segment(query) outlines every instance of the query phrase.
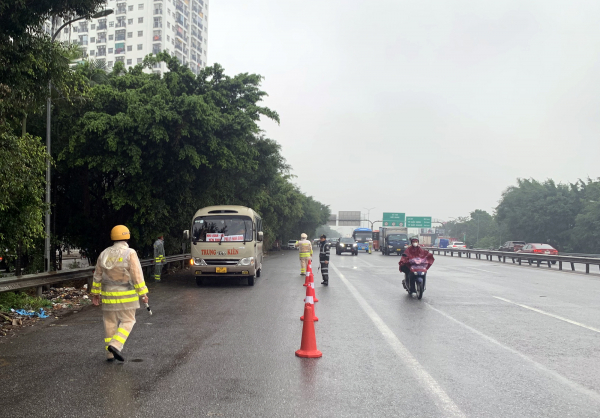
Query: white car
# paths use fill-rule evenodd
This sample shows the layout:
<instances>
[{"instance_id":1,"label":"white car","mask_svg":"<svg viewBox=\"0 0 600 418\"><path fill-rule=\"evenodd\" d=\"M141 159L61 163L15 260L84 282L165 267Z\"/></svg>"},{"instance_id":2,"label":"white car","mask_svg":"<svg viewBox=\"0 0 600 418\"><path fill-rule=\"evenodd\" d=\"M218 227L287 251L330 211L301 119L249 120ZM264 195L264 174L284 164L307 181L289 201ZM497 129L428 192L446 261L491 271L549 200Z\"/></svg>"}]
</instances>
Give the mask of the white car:
<instances>
[{"instance_id":1,"label":"white car","mask_svg":"<svg viewBox=\"0 0 600 418\"><path fill-rule=\"evenodd\" d=\"M461 248L466 249L466 247L465 243L456 241L457 242L450 243L447 248L454 248L459 249Z\"/></svg>"},{"instance_id":2,"label":"white car","mask_svg":"<svg viewBox=\"0 0 600 418\"><path fill-rule=\"evenodd\" d=\"M295 245L297 241L295 240L289 240L288 243L288 249L297 249Z\"/></svg>"}]
</instances>

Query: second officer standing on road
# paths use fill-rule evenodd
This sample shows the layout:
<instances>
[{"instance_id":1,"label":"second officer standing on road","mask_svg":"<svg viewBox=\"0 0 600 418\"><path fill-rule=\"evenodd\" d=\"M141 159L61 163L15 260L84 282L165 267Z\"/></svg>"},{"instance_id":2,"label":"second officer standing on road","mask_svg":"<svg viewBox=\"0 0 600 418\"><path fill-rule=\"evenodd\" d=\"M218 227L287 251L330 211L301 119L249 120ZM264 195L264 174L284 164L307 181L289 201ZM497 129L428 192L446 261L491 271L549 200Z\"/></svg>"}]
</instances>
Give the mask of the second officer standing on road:
<instances>
[{"instance_id":1,"label":"second officer standing on road","mask_svg":"<svg viewBox=\"0 0 600 418\"><path fill-rule=\"evenodd\" d=\"M160 235L153 245L154 249L154 256L155 268L154 277L156 281L161 281L161 276L162 270L165 260L164 240L164 236Z\"/></svg>"},{"instance_id":2,"label":"second officer standing on road","mask_svg":"<svg viewBox=\"0 0 600 418\"><path fill-rule=\"evenodd\" d=\"M330 244L326 240L326 236L322 235L320 238L319 247L319 256L321 272L323 277L322 285L328 285L328 266L330 258Z\"/></svg>"}]
</instances>

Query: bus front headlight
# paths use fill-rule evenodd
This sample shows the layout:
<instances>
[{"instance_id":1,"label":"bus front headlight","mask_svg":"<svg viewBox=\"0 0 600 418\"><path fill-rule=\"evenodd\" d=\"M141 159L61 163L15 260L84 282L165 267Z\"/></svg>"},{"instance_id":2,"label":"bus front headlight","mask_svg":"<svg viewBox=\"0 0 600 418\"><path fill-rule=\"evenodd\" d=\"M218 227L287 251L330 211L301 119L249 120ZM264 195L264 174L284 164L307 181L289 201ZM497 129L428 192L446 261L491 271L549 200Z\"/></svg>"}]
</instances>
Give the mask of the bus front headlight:
<instances>
[{"instance_id":1,"label":"bus front headlight","mask_svg":"<svg viewBox=\"0 0 600 418\"><path fill-rule=\"evenodd\" d=\"M198 266L207 266L206 262L203 259L199 258L194 258L194 264Z\"/></svg>"},{"instance_id":2,"label":"bus front headlight","mask_svg":"<svg viewBox=\"0 0 600 418\"><path fill-rule=\"evenodd\" d=\"M239 262L238 265L241 266L245 266L254 265L254 257L250 257L246 258L242 258Z\"/></svg>"}]
</instances>

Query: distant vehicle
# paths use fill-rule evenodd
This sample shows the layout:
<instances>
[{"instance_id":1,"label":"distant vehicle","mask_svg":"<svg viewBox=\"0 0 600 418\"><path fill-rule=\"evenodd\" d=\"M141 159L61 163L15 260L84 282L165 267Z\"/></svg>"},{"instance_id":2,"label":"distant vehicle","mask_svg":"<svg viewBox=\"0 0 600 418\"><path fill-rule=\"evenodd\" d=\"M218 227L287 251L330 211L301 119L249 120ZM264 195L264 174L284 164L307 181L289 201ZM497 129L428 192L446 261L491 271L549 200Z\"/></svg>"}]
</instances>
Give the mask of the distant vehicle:
<instances>
[{"instance_id":1,"label":"distant vehicle","mask_svg":"<svg viewBox=\"0 0 600 418\"><path fill-rule=\"evenodd\" d=\"M290 249L297 249L295 245L297 241L295 240L289 240L288 243L287 248Z\"/></svg>"},{"instance_id":2,"label":"distant vehicle","mask_svg":"<svg viewBox=\"0 0 600 418\"><path fill-rule=\"evenodd\" d=\"M548 244L534 243L526 244L520 249L516 252L521 253L530 253L535 254L554 255L558 255L558 250Z\"/></svg>"},{"instance_id":3,"label":"distant vehicle","mask_svg":"<svg viewBox=\"0 0 600 418\"><path fill-rule=\"evenodd\" d=\"M357 228L353 231L352 238L356 241L358 250L363 250L367 253L369 250L369 241L373 241L373 231L369 228Z\"/></svg>"},{"instance_id":4,"label":"distant vehicle","mask_svg":"<svg viewBox=\"0 0 600 418\"><path fill-rule=\"evenodd\" d=\"M435 248L447 248L449 244L450 243L448 239L444 238L436 238L434 245Z\"/></svg>"},{"instance_id":5,"label":"distant vehicle","mask_svg":"<svg viewBox=\"0 0 600 418\"><path fill-rule=\"evenodd\" d=\"M521 241L506 241L501 247L500 245L499 251L510 252L515 252L519 250L525 246L527 242Z\"/></svg>"},{"instance_id":6,"label":"distant vehicle","mask_svg":"<svg viewBox=\"0 0 600 418\"><path fill-rule=\"evenodd\" d=\"M409 246L408 235L408 228L404 227L381 227L379 233L379 245L382 255L401 254L404 249Z\"/></svg>"},{"instance_id":7,"label":"distant vehicle","mask_svg":"<svg viewBox=\"0 0 600 418\"><path fill-rule=\"evenodd\" d=\"M356 257L358 254L358 243L351 237L346 238L340 238L340 239L336 246L336 255L340 255L344 252L349 252Z\"/></svg>"},{"instance_id":8,"label":"distant vehicle","mask_svg":"<svg viewBox=\"0 0 600 418\"><path fill-rule=\"evenodd\" d=\"M447 248L458 248L458 249L462 248L466 249L466 246L464 242L455 241L455 242L450 243Z\"/></svg>"},{"instance_id":9,"label":"distant vehicle","mask_svg":"<svg viewBox=\"0 0 600 418\"><path fill-rule=\"evenodd\" d=\"M380 250L379 245L379 230L375 230L377 231L373 231L373 247L374 251L378 251Z\"/></svg>"}]
</instances>

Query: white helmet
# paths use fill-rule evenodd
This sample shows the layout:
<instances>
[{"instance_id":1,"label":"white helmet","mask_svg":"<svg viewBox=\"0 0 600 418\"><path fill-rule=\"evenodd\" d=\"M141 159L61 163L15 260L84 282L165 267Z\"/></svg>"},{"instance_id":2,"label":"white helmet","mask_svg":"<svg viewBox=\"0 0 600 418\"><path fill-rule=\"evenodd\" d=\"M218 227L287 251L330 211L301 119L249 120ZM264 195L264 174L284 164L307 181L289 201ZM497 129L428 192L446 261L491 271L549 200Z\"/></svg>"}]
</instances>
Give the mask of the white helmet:
<instances>
[{"instance_id":1,"label":"white helmet","mask_svg":"<svg viewBox=\"0 0 600 418\"><path fill-rule=\"evenodd\" d=\"M307 234L303 233L301 235L301 239L307 239Z\"/></svg>"}]
</instances>

